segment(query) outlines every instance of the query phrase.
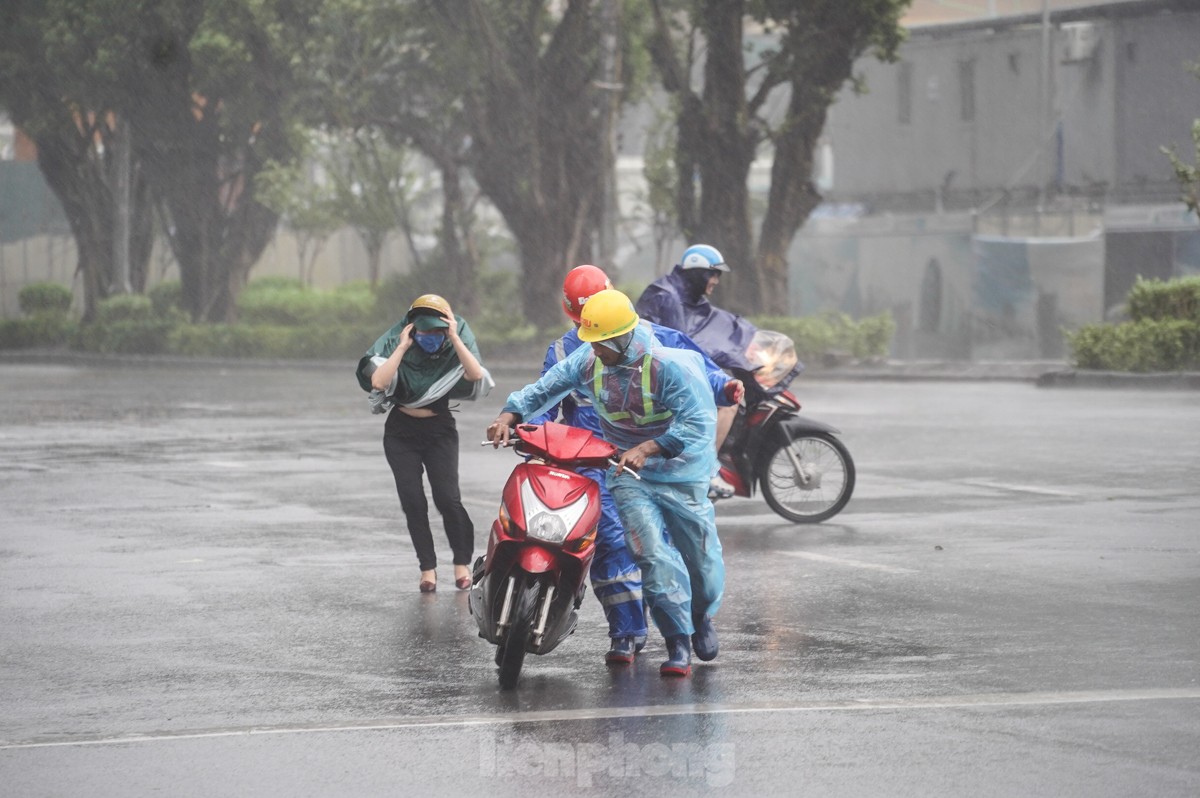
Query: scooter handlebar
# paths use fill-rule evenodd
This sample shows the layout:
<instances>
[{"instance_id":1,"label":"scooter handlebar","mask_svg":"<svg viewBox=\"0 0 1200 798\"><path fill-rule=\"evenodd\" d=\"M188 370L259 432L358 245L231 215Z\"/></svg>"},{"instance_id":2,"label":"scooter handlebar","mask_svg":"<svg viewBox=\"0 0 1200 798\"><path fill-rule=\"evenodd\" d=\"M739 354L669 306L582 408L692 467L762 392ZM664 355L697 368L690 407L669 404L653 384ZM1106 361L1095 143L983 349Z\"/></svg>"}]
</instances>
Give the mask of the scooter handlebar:
<instances>
[{"instance_id":1,"label":"scooter handlebar","mask_svg":"<svg viewBox=\"0 0 1200 798\"><path fill-rule=\"evenodd\" d=\"M623 471L630 474L639 481L643 478L634 469L627 467ZM504 447L511 447L517 444L519 439L515 438L511 438L500 445ZM613 466L619 465L619 461L615 458L609 458L607 462ZM494 441L485 440L480 443L481 446L494 446Z\"/></svg>"},{"instance_id":2,"label":"scooter handlebar","mask_svg":"<svg viewBox=\"0 0 1200 798\"><path fill-rule=\"evenodd\" d=\"M628 473L634 477L637 480L641 481L643 479L638 472L632 468L627 466L623 469L623 473ZM619 465L619 461L615 458L609 458L608 463L611 465L615 466Z\"/></svg>"}]
</instances>

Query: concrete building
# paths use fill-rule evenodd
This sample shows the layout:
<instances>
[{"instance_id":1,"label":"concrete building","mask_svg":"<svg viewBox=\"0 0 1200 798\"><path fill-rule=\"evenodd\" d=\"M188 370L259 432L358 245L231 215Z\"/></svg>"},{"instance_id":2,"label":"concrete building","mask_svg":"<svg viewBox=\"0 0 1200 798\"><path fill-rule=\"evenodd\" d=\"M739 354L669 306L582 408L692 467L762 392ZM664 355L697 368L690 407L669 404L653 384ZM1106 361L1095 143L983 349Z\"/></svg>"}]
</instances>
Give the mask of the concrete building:
<instances>
[{"instance_id":1,"label":"concrete building","mask_svg":"<svg viewBox=\"0 0 1200 798\"><path fill-rule=\"evenodd\" d=\"M1182 204L1163 145L1191 158L1191 122L1200 116L1200 81L1186 66L1200 60L1200 4L1192 0L1138 0L913 28L894 65L866 58L858 65L869 89L863 96L845 92L832 108L822 152L827 203L809 221L795 243L790 277L792 312L802 314L833 308L860 315L890 310L897 320L896 357L1038 358L1064 355L1061 330L1114 317L1137 276L1164 278L1200 272L1200 225Z\"/></svg>"}]
</instances>

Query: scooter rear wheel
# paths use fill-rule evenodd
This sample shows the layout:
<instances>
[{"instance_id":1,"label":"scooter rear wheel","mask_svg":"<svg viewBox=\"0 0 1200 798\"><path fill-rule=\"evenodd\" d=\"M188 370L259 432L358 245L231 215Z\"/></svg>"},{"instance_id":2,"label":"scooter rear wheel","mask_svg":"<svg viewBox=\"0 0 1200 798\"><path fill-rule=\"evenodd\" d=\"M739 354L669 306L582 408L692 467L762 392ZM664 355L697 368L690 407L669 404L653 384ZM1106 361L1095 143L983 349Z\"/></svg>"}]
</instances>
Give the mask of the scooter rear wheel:
<instances>
[{"instance_id":1,"label":"scooter rear wheel","mask_svg":"<svg viewBox=\"0 0 1200 798\"><path fill-rule=\"evenodd\" d=\"M518 681L525 657L527 644L535 620L540 590L537 582L531 579L528 584L519 584L514 594L514 604L511 611L509 627L501 644L502 648L496 657L499 668L499 683L502 689L513 689Z\"/></svg>"},{"instance_id":2,"label":"scooter rear wheel","mask_svg":"<svg viewBox=\"0 0 1200 798\"><path fill-rule=\"evenodd\" d=\"M855 466L848 450L837 437L823 432L814 432L795 438L789 442L780 441L768 452L758 477L764 499L774 512L795 523L819 523L839 513L850 500L855 484ZM794 466L799 461L801 472Z\"/></svg>"}]
</instances>

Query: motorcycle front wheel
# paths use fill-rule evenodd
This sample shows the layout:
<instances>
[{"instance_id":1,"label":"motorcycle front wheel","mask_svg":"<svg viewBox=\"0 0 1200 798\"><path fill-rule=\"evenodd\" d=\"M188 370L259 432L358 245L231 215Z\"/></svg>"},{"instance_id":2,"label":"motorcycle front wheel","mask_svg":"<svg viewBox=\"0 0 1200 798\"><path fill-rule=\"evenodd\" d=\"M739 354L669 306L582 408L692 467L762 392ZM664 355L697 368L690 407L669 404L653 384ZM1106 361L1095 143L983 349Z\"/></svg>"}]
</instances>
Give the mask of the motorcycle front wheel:
<instances>
[{"instance_id":1,"label":"motorcycle front wheel","mask_svg":"<svg viewBox=\"0 0 1200 798\"><path fill-rule=\"evenodd\" d=\"M497 663L499 667L499 683L502 689L513 689L518 681L526 653L526 645L533 628L538 604L539 586L531 577L529 584L518 584L514 594L514 603L510 616L510 623L497 656Z\"/></svg>"},{"instance_id":2,"label":"motorcycle front wheel","mask_svg":"<svg viewBox=\"0 0 1200 798\"><path fill-rule=\"evenodd\" d=\"M780 441L768 452L758 477L764 499L774 512L795 523L819 523L839 513L850 500L855 484L855 467L849 451L839 439L828 433L815 432L793 438L790 442Z\"/></svg>"}]
</instances>

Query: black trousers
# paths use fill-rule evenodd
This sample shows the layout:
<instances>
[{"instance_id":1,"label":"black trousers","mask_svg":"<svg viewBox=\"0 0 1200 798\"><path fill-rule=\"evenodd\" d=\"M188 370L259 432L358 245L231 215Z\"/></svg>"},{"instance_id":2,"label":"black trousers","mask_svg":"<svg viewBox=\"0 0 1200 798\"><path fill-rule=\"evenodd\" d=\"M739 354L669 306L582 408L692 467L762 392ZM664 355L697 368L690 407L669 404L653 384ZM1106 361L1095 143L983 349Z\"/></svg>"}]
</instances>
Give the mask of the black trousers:
<instances>
[{"instance_id":1,"label":"black trousers","mask_svg":"<svg viewBox=\"0 0 1200 798\"><path fill-rule=\"evenodd\" d=\"M383 444L386 457L394 475L397 491L421 570L436 569L437 559L428 514L428 504L423 487L422 474L427 471L434 504L441 514L455 565L470 565L474 547L474 526L461 501L458 476L459 438L454 424L433 423L426 425L417 423L422 429L403 436L385 434Z\"/></svg>"}]
</instances>

